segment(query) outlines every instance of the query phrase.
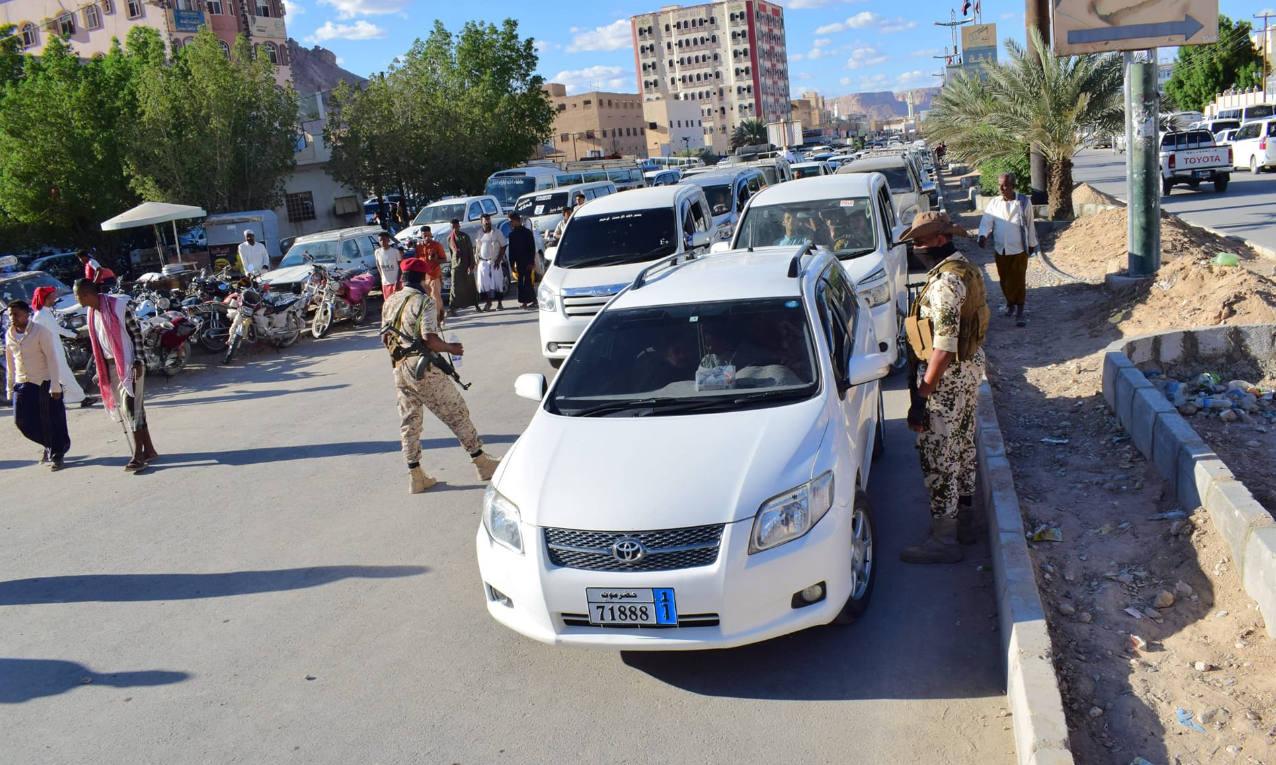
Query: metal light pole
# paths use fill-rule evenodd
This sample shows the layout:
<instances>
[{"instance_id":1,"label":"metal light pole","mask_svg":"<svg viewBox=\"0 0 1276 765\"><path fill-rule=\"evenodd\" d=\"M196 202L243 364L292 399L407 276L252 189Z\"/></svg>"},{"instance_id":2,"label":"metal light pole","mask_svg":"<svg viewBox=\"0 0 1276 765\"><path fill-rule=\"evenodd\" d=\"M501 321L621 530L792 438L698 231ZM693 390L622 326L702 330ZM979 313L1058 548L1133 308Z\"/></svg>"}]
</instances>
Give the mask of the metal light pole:
<instances>
[{"instance_id":1,"label":"metal light pole","mask_svg":"<svg viewBox=\"0 0 1276 765\"><path fill-rule=\"evenodd\" d=\"M1128 276L1150 276L1157 272L1161 264L1160 217L1161 180L1158 153L1159 93L1157 87L1156 48L1142 54L1138 61L1134 52L1124 52L1125 79L1128 198Z\"/></svg>"},{"instance_id":2,"label":"metal light pole","mask_svg":"<svg viewBox=\"0 0 1276 765\"><path fill-rule=\"evenodd\" d=\"M1043 42L1049 46L1051 37L1050 33L1051 15L1050 0L1025 0L1025 26L1027 33L1027 46L1030 54L1039 55L1031 36L1031 30L1035 29L1040 32ZM1048 170L1044 157L1037 150L1030 150L1030 184L1034 204L1047 198Z\"/></svg>"},{"instance_id":3,"label":"metal light pole","mask_svg":"<svg viewBox=\"0 0 1276 765\"><path fill-rule=\"evenodd\" d=\"M1263 101L1267 102L1269 66L1269 58L1271 54L1269 46L1269 20L1274 15L1268 12L1253 15L1256 20L1260 18L1264 20L1263 35L1263 46L1262 54L1263 74L1262 79L1263 97Z\"/></svg>"}]
</instances>

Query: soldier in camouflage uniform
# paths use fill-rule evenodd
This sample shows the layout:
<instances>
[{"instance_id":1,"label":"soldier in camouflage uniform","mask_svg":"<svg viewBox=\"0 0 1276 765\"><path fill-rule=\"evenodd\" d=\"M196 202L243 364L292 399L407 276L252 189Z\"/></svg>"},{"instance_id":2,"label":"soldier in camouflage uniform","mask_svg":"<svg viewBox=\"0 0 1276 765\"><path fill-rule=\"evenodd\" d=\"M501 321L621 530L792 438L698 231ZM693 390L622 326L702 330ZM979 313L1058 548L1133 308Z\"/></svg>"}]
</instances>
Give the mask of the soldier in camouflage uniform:
<instances>
[{"instance_id":1,"label":"soldier in camouflage uniform","mask_svg":"<svg viewBox=\"0 0 1276 765\"><path fill-rule=\"evenodd\" d=\"M397 357L394 363L394 375L401 426L402 450L410 472L410 493L421 493L438 483L420 468L423 407L427 408L454 432L477 468L480 480L490 480L500 461L486 454L472 421L465 401L450 379L431 365L419 381L414 372L418 356L409 355ZM445 343L439 335L438 312L433 299L423 286L428 267L424 260L409 257L400 264L404 286L385 301L382 313L382 340L395 358L396 353L410 346L412 342L388 330L391 326L412 338L424 338L426 346L432 351L462 355L464 350L460 343Z\"/></svg>"},{"instance_id":2,"label":"soldier in camouflage uniform","mask_svg":"<svg viewBox=\"0 0 1276 765\"><path fill-rule=\"evenodd\" d=\"M989 315L981 272L952 245L952 235L967 235L945 212L919 213L904 238L913 238L917 258L932 269L910 315L910 349L917 364L916 379L910 388L911 404L908 416L909 427L919 434L917 445L926 486L930 494L931 532L923 544L905 549L900 558L909 563L950 563L962 560L961 544L973 543L973 498L977 465L975 439L978 388L983 375L985 359L982 345Z\"/></svg>"}]
</instances>

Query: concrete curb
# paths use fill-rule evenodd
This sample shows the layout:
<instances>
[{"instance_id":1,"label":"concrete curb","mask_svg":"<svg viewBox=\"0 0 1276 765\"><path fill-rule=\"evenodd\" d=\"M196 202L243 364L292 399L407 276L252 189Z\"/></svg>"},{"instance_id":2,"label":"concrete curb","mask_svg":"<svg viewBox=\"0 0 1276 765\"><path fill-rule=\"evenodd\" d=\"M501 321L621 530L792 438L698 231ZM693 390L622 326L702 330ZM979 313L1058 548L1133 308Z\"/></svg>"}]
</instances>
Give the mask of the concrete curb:
<instances>
[{"instance_id":1,"label":"concrete curb","mask_svg":"<svg viewBox=\"0 0 1276 765\"><path fill-rule=\"evenodd\" d=\"M990 386L985 379L979 389L977 441L980 482L988 517L995 589L1002 646L1006 661L1007 692L1019 765L1073 765L1062 699L1052 660L1052 649L1042 604L1026 542L1024 528L1013 477L998 423Z\"/></svg>"},{"instance_id":2,"label":"concrete curb","mask_svg":"<svg viewBox=\"0 0 1276 765\"><path fill-rule=\"evenodd\" d=\"M1239 330L1261 347L1267 333L1276 332L1270 325L1251 325L1247 327L1216 327L1177 331L1122 339L1109 346L1104 358L1103 395L1140 452L1152 462L1174 490L1181 506L1190 511L1203 506L1228 545L1245 591L1258 605L1270 637L1276 637L1276 522L1178 412L1146 378L1134 362L1162 365L1181 362L1185 337L1199 349L1232 347L1231 333Z\"/></svg>"}]
</instances>

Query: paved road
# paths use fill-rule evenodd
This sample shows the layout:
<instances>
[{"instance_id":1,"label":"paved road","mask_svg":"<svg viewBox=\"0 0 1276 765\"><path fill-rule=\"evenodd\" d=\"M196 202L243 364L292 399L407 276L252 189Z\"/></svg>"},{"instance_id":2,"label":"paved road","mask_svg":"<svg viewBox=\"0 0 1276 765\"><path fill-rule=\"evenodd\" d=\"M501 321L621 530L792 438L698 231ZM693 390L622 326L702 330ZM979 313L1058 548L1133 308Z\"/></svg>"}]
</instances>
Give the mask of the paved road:
<instances>
[{"instance_id":1,"label":"paved road","mask_svg":"<svg viewBox=\"0 0 1276 765\"><path fill-rule=\"evenodd\" d=\"M1184 186L1175 186L1170 196L1161 198L1163 209L1195 224L1212 228L1276 250L1276 174L1267 173L1255 176L1247 171L1237 171L1232 174L1227 192L1220 194L1214 192L1212 184L1202 184L1198 191ZM1104 192L1126 200L1126 155L1115 155L1109 150L1092 150L1079 153L1074 164L1074 181L1087 183Z\"/></svg>"},{"instance_id":2,"label":"paved road","mask_svg":"<svg viewBox=\"0 0 1276 765\"><path fill-rule=\"evenodd\" d=\"M998 712L1005 706L989 574L983 549L956 566L905 567L893 554L926 526L916 458L902 420L908 394L896 386L888 395L890 455L878 464L870 486L879 524L880 580L868 615L851 628L823 628L744 649L693 655L620 654L549 648L507 631L487 617L472 547L482 493L467 457L436 420L426 419L427 468L444 482L423 496L409 496L400 458L388 360L369 330L346 331L284 351L248 354L233 368L210 367L152 387L148 413L162 460L149 474L125 475L122 436L99 409L71 412L74 447L67 471L56 475L31 465L37 450L4 422L0 434L0 761L19 763L465 763L656 762L660 763L1013 762L1013 740ZM470 355L461 372L476 383L467 396L493 451L504 452L524 428L536 406L511 393L517 372L550 369L537 357L534 316L508 313L457 323Z\"/></svg>"}]
</instances>

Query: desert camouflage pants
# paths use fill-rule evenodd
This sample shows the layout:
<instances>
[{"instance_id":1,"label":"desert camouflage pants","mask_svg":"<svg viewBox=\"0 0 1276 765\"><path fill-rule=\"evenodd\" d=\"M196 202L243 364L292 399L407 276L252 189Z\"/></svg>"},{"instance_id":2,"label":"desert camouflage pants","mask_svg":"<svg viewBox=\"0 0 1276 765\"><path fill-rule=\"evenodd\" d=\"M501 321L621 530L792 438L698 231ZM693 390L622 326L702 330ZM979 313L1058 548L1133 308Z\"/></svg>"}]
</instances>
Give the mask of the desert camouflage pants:
<instances>
[{"instance_id":1,"label":"desert camouflage pants","mask_svg":"<svg viewBox=\"0 0 1276 765\"><path fill-rule=\"evenodd\" d=\"M457 436L462 447L470 454L480 450L483 445L472 423L468 408L460 392L450 380L432 367L419 382L411 372L412 363L406 362L398 365L394 371L398 410L400 417L402 449L407 464L419 463L422 449L423 407L427 408Z\"/></svg>"},{"instance_id":2,"label":"desert camouflage pants","mask_svg":"<svg viewBox=\"0 0 1276 765\"><path fill-rule=\"evenodd\" d=\"M952 362L927 401L929 424L918 437L917 444L925 485L930 494L932 518L953 518L957 515L958 497L974 494L977 465L976 445L977 409L978 390L982 377L985 358L981 348L969 361ZM918 383L924 378L925 364L918 369Z\"/></svg>"}]
</instances>

